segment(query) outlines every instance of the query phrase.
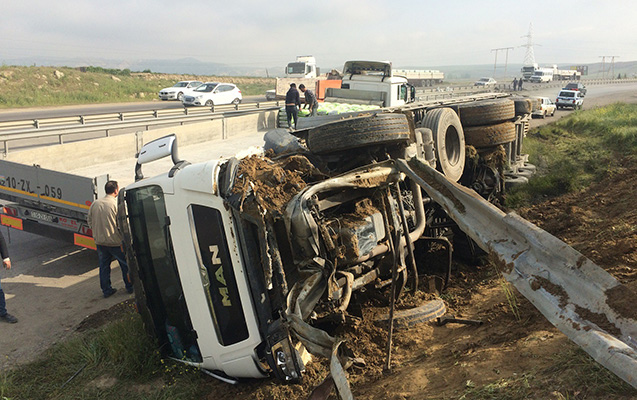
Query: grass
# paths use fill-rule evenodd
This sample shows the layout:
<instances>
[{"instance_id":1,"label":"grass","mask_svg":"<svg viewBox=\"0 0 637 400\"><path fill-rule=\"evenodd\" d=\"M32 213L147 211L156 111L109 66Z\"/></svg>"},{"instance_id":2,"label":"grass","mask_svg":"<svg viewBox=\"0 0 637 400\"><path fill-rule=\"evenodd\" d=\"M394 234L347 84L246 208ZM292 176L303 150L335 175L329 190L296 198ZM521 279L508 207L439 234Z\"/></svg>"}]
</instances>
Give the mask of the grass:
<instances>
[{"instance_id":1,"label":"grass","mask_svg":"<svg viewBox=\"0 0 637 400\"><path fill-rule=\"evenodd\" d=\"M501 379L478 386L469 381L460 399L483 400L566 399L631 399L637 397L637 390L632 387L599 364L590 356L574 344L569 344L566 348L550 357L552 362L548 367Z\"/></svg>"},{"instance_id":2,"label":"grass","mask_svg":"<svg viewBox=\"0 0 637 400\"><path fill-rule=\"evenodd\" d=\"M274 78L224 77L147 73L135 73L128 70L105 69L97 67L89 67L81 69L65 67L27 67L2 65L0 69L0 108L8 108L120 102L158 101L158 92L163 88L171 86L176 82L182 80L223 81L237 84L244 96L263 95L266 90L274 88Z\"/></svg>"},{"instance_id":3,"label":"grass","mask_svg":"<svg viewBox=\"0 0 637 400\"><path fill-rule=\"evenodd\" d=\"M637 161L637 105L618 103L588 111L578 111L555 123L541 127L530 132L524 142L525 152L530 154L530 162L539 167L539 173L530 179L529 184L518 187L507 195L507 206L514 208L532 203L542 198L556 196L582 189L621 169L624 164Z\"/></svg>"},{"instance_id":4,"label":"grass","mask_svg":"<svg viewBox=\"0 0 637 400\"><path fill-rule=\"evenodd\" d=\"M44 399L190 399L202 396L202 375L194 369L180 364L161 360L154 342L146 335L139 316L131 310L123 318L112 323L101 329L84 333L53 346L37 361L0 374L0 399L27 399L31 400Z\"/></svg>"}]
</instances>

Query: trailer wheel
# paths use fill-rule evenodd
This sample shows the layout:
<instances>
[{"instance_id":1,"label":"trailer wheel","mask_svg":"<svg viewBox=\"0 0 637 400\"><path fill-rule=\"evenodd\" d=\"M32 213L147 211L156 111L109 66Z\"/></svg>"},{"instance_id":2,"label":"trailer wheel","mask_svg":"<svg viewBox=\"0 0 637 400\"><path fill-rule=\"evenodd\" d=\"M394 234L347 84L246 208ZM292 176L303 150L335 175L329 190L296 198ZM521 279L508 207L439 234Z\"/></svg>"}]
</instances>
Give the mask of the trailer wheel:
<instances>
[{"instance_id":1,"label":"trailer wheel","mask_svg":"<svg viewBox=\"0 0 637 400\"><path fill-rule=\"evenodd\" d=\"M465 138L461 122L456 112L449 108L439 108L427 112L421 123L421 127L431 129L433 135L435 150L435 154L437 161L437 169L441 172L449 179L453 181L458 181L462 175L465 163Z\"/></svg>"},{"instance_id":2,"label":"trailer wheel","mask_svg":"<svg viewBox=\"0 0 637 400\"><path fill-rule=\"evenodd\" d=\"M508 99L495 99L497 100L480 101L469 103L459 105L459 116L463 126L473 126L490 125L510 120L515 117L515 107L514 102Z\"/></svg>"},{"instance_id":3,"label":"trailer wheel","mask_svg":"<svg viewBox=\"0 0 637 400\"><path fill-rule=\"evenodd\" d=\"M529 98L523 98L519 97L521 98L513 98L515 113L516 117L517 115L530 114L532 111L532 102Z\"/></svg>"},{"instance_id":4,"label":"trailer wheel","mask_svg":"<svg viewBox=\"0 0 637 400\"><path fill-rule=\"evenodd\" d=\"M479 148L490 147L511 142L516 139L515 123L510 122L506 122L499 124L486 126L466 127L464 131L465 135L466 144Z\"/></svg>"},{"instance_id":5,"label":"trailer wheel","mask_svg":"<svg viewBox=\"0 0 637 400\"><path fill-rule=\"evenodd\" d=\"M362 147L385 144L395 144L410 141L410 128L405 114L386 113L370 116L350 118L326 124L310 129L307 138L307 145L310 151L316 154L325 154Z\"/></svg>"}]
</instances>

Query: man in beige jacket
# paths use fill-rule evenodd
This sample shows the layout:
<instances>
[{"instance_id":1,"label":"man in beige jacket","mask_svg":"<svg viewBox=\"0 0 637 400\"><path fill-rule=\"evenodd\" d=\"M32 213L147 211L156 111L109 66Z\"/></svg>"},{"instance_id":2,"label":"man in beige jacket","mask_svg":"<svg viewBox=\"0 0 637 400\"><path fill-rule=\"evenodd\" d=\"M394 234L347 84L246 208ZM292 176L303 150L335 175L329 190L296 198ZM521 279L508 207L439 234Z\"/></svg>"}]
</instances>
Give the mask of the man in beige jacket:
<instances>
[{"instance_id":1,"label":"man in beige jacket","mask_svg":"<svg viewBox=\"0 0 637 400\"><path fill-rule=\"evenodd\" d=\"M116 222L117 212L117 197L119 190L117 181L108 181L105 186L106 195L102 198L95 201L89 209L88 218L88 223L91 229L96 244L99 263L99 269L100 285L105 298L109 297L117 291L111 285L110 273L112 260L116 259L119 263L127 292L132 293L133 287L128 276L128 267L121 247L122 243L122 238L117 228Z\"/></svg>"}]
</instances>

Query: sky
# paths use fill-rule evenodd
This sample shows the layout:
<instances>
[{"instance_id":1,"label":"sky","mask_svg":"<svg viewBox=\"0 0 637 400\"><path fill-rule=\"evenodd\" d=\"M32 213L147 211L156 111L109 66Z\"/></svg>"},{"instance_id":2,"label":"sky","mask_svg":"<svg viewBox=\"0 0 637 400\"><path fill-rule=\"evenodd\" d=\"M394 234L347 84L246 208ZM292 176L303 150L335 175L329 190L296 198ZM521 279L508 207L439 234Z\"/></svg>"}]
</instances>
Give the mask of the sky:
<instances>
[{"instance_id":1,"label":"sky","mask_svg":"<svg viewBox=\"0 0 637 400\"><path fill-rule=\"evenodd\" d=\"M45 0L3 0L0 9L0 62L19 59L51 58L127 60L196 58L201 61L249 67L283 66L299 55L314 55L320 67L336 67L351 59L382 60L392 61L395 67L494 64L496 53L501 66L508 54L493 49L509 47L508 63L522 64L525 58L529 24L533 26L534 55L539 64L565 63L572 64L601 62L601 56L617 56L615 61L637 61L637 2L629 0L590 1L586 0L521 1L453 0L442 1L370 0L267 1L247 0L224 1L214 0Z\"/></svg>"}]
</instances>

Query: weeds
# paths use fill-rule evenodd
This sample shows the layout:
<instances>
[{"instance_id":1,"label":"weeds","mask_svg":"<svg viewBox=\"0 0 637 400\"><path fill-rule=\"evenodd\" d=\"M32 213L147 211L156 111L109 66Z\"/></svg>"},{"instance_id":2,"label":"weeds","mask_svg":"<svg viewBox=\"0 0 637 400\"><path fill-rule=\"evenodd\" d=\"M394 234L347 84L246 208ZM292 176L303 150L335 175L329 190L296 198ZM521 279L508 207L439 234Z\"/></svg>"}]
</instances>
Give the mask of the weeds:
<instances>
[{"instance_id":1,"label":"weeds","mask_svg":"<svg viewBox=\"0 0 637 400\"><path fill-rule=\"evenodd\" d=\"M129 70L107 69L99 67L85 67L77 69L66 67L30 67L0 66L0 108L47 106L117 102L148 101L156 100L160 89L171 86L178 80L193 79L204 81L223 81L237 84L244 96L263 95L265 91L274 87L274 78L240 77L214 77L183 75L179 76L163 74L143 73L134 73Z\"/></svg>"},{"instance_id":2,"label":"weeds","mask_svg":"<svg viewBox=\"0 0 637 400\"><path fill-rule=\"evenodd\" d=\"M156 348L156 344L146 335L139 316L131 311L122 319L114 322L99 330L87 332L54 346L46 352L40 360L17 368L0 375L0 400L43 399L53 398L62 400L92 398L127 399L187 399L199 397L202 378L195 368L172 362L162 362Z\"/></svg>"},{"instance_id":3,"label":"weeds","mask_svg":"<svg viewBox=\"0 0 637 400\"><path fill-rule=\"evenodd\" d=\"M507 206L514 208L532 203L546 197L552 197L582 189L622 168L623 163L637 161L637 105L619 103L585 112L578 112L555 123L541 127L531 132L525 140L525 152L529 153L531 162L538 166L538 174L529 180L529 184L517 187L507 195Z\"/></svg>"}]
</instances>

